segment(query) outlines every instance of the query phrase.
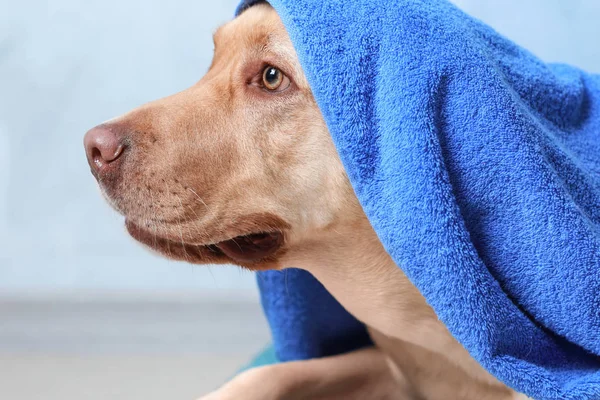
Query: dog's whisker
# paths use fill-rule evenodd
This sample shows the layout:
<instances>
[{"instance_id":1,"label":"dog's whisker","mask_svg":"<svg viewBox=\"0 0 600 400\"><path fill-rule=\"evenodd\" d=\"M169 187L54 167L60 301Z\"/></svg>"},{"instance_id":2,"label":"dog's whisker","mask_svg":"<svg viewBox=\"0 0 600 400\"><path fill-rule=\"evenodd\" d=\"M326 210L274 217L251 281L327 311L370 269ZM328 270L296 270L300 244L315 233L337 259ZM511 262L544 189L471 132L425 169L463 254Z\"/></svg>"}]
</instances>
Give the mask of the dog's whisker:
<instances>
[{"instance_id":1,"label":"dog's whisker","mask_svg":"<svg viewBox=\"0 0 600 400\"><path fill-rule=\"evenodd\" d=\"M168 256L171 258L173 257L173 251L171 248L171 242L172 241L168 240L166 241L167 245ZM162 179L164 193L169 193L169 189L170 189L166 182ZM168 228L164 222L160 222L161 226L161 228L167 230ZM184 252L185 250L185 246L183 246ZM187 252L186 255L187 257Z\"/></svg>"},{"instance_id":2,"label":"dog's whisker","mask_svg":"<svg viewBox=\"0 0 600 400\"><path fill-rule=\"evenodd\" d=\"M234 237L233 239L230 240L232 240L235 245L236 243L236 245L239 249L243 251L242 247L239 245L235 239Z\"/></svg>"},{"instance_id":3,"label":"dog's whisker","mask_svg":"<svg viewBox=\"0 0 600 400\"><path fill-rule=\"evenodd\" d=\"M191 188L188 187L187 190L194 194L200 203L204 205L209 212L211 211L210 209L203 199L198 195L196 191L195 191Z\"/></svg>"},{"instance_id":4,"label":"dog's whisker","mask_svg":"<svg viewBox=\"0 0 600 400\"><path fill-rule=\"evenodd\" d=\"M183 232L181 224L181 222L178 218L178 223L177 225L179 229L181 243L183 251L185 255L185 259L189 262L191 258L187 252L187 250L183 237ZM182 209L183 209L183 204L180 197L176 196L179 202Z\"/></svg>"},{"instance_id":5,"label":"dog's whisker","mask_svg":"<svg viewBox=\"0 0 600 400\"><path fill-rule=\"evenodd\" d=\"M205 266L207 267L210 274L212 278L215 285L216 286L218 287L218 283L214 274L210 265Z\"/></svg>"},{"instance_id":6,"label":"dog's whisker","mask_svg":"<svg viewBox=\"0 0 600 400\"><path fill-rule=\"evenodd\" d=\"M196 211L192 206L188 205L185 206L195 215L195 216L197 220L200 220L200 216L198 215Z\"/></svg>"},{"instance_id":7,"label":"dog's whisker","mask_svg":"<svg viewBox=\"0 0 600 400\"><path fill-rule=\"evenodd\" d=\"M152 231L153 241L154 247L157 247L158 243L157 228L156 224L152 224L153 228ZM149 192L151 204L154 206L154 198L152 190L149 191Z\"/></svg>"}]
</instances>

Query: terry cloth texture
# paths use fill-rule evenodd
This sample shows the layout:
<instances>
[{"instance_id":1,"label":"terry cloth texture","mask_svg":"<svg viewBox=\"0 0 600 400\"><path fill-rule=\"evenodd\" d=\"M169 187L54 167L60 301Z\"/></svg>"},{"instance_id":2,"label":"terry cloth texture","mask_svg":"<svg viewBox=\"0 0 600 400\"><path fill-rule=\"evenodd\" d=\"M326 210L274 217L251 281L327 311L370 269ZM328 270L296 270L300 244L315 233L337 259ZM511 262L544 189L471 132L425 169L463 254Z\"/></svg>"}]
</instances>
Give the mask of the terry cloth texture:
<instances>
[{"instance_id":1,"label":"terry cloth texture","mask_svg":"<svg viewBox=\"0 0 600 400\"><path fill-rule=\"evenodd\" d=\"M547 64L444 0L364 0L342 1L304 0L270 0L288 30L318 104L361 205L388 253L426 298L444 324L480 364L509 386L536 399L600 399L600 77L567 65ZM275 345L282 360L322 356L365 344L364 328L354 320L304 271L262 273L259 279L265 310L275 333ZM340 337L349 337L349 347L332 349ZM242 2L239 12L257 1Z\"/></svg>"}]
</instances>

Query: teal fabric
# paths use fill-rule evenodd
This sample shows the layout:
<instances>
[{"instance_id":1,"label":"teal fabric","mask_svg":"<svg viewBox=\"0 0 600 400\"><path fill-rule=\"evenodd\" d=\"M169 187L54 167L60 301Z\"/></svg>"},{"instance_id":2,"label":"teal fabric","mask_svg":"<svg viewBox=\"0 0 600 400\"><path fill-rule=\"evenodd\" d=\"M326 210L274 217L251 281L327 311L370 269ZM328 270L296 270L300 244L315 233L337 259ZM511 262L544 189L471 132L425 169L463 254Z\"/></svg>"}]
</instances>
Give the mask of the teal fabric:
<instances>
[{"instance_id":1,"label":"teal fabric","mask_svg":"<svg viewBox=\"0 0 600 400\"><path fill-rule=\"evenodd\" d=\"M279 363L274 348L270 345L254 357L254 359L248 364L242 368L240 372L253 368L268 365Z\"/></svg>"}]
</instances>

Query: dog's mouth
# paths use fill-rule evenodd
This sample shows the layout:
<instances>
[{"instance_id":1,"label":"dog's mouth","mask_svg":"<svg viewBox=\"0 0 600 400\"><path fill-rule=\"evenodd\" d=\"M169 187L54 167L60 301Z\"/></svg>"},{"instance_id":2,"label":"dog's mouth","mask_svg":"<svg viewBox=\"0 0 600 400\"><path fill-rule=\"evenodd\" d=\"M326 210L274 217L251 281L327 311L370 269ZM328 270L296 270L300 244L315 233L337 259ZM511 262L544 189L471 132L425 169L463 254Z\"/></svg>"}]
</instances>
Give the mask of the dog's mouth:
<instances>
[{"instance_id":1,"label":"dog's mouth","mask_svg":"<svg viewBox=\"0 0 600 400\"><path fill-rule=\"evenodd\" d=\"M238 236L234 238L214 244L208 245L209 249L220 251L226 256L239 263L254 263L259 262L273 255L280 248L283 243L283 233L276 231L274 232L264 232Z\"/></svg>"},{"instance_id":2,"label":"dog's mouth","mask_svg":"<svg viewBox=\"0 0 600 400\"><path fill-rule=\"evenodd\" d=\"M158 236L153 232L143 228L130 220L126 220L126 226L128 231L133 238L154 250L170 258L199 264L218 263L232 263L248 267L261 263L273 261L283 246L284 242L284 234L280 231L253 232L233 237L229 239L213 243L201 244L191 244Z\"/></svg>"}]
</instances>

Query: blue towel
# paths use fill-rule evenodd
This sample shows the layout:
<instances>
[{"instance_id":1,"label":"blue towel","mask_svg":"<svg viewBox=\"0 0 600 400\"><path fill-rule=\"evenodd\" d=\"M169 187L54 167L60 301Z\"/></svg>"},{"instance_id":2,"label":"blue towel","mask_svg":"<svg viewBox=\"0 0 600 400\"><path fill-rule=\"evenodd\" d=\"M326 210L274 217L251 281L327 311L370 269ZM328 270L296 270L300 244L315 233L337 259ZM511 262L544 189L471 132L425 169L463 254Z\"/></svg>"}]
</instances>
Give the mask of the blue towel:
<instances>
[{"instance_id":1,"label":"blue towel","mask_svg":"<svg viewBox=\"0 0 600 400\"><path fill-rule=\"evenodd\" d=\"M292 39L312 89L361 205L388 253L427 299L443 323L481 365L509 386L536 399L600 399L600 77L570 66L545 63L444 0L363 0L341 1L305 0L272 0ZM319 306L328 295L307 273L295 272L264 274L259 278L266 311L275 332L275 340L281 359L313 357L328 354L329 337L349 337L353 346L362 345L360 324L351 322L340 306ZM239 13L256 1L241 3Z\"/></svg>"}]
</instances>

